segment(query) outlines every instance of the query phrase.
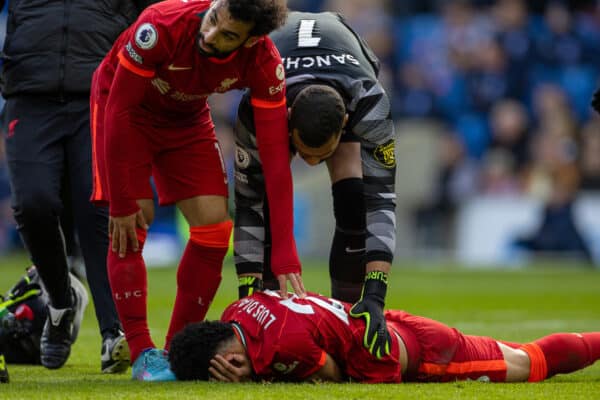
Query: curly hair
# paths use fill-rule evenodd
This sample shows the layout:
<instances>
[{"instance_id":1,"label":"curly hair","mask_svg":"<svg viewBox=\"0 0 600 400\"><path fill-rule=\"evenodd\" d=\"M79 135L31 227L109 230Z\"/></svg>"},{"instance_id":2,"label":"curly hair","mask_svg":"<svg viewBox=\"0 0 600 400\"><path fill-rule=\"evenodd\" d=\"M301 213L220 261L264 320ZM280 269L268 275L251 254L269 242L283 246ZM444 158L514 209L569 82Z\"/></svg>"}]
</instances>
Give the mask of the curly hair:
<instances>
[{"instance_id":1,"label":"curly hair","mask_svg":"<svg viewBox=\"0 0 600 400\"><path fill-rule=\"evenodd\" d=\"M253 22L254 26L250 34L253 36L260 36L265 35L280 27L286 22L288 10L287 9L287 0L225 0L228 4L228 11L233 19L248 22Z\"/></svg>"},{"instance_id":2,"label":"curly hair","mask_svg":"<svg viewBox=\"0 0 600 400\"><path fill-rule=\"evenodd\" d=\"M210 361L215 355L221 345L234 337L234 332L231 323L227 323L219 321L205 321L197 323L190 324L174 336L171 342L168 355L171 368L178 380L208 380L209 376L208 369L210 365Z\"/></svg>"},{"instance_id":3,"label":"curly hair","mask_svg":"<svg viewBox=\"0 0 600 400\"><path fill-rule=\"evenodd\" d=\"M333 135L338 133L343 127L346 110L344 102L338 91L329 86L318 84L310 84L299 91L291 106L289 125L289 130L297 129L301 140L307 146L316 148L321 146L327 142Z\"/></svg>"}]
</instances>

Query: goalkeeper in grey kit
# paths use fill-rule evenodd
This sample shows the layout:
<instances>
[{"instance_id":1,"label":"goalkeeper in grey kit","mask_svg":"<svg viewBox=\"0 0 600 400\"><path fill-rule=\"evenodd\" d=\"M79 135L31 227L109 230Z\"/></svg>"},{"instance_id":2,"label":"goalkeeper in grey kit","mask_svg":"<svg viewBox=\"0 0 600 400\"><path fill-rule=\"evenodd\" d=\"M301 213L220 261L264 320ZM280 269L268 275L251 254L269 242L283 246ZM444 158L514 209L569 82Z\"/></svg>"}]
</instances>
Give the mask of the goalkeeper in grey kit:
<instances>
[{"instance_id":1,"label":"goalkeeper in grey kit","mask_svg":"<svg viewBox=\"0 0 600 400\"><path fill-rule=\"evenodd\" d=\"M270 35L282 56L286 74L286 93L289 109L289 129L294 152L312 166L325 161L330 175L336 227L331 247L329 263L332 297L353 304L350 315L356 318L364 318L367 325L363 345L378 358L390 352L390 339L383 314L387 285L395 244L395 135L388 97L378 79L379 62L368 46L346 23L340 15L333 13L310 13L290 12L286 25ZM265 219L269 205L266 201L261 163L256 147L255 131L249 99L247 94L239 106L236 133L235 197L236 210L234 234L235 263L239 279L239 296L243 297L270 285L269 258L269 223ZM285 88L270 88L277 91Z\"/></svg>"}]
</instances>

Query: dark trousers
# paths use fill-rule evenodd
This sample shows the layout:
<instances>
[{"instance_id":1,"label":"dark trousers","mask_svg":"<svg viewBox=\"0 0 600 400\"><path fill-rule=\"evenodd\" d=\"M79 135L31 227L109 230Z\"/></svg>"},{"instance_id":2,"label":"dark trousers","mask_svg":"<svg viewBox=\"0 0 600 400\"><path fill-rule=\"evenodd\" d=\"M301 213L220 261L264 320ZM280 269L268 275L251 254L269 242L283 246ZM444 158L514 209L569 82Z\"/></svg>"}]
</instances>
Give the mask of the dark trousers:
<instances>
[{"instance_id":1,"label":"dark trousers","mask_svg":"<svg viewBox=\"0 0 600 400\"><path fill-rule=\"evenodd\" d=\"M69 213L78 236L86 268L86 273L101 333L120 326L108 280L106 268L108 215L106 209L94 207L89 200L92 187L92 156L89 120L89 99L87 95L62 100L41 96L20 96L7 99L4 113L4 129L11 187L12 205L20 234L33 262L37 267L54 307L61 308L70 303L68 270L65 241L60 222L61 213ZM66 195L69 200L63 202ZM65 209L64 203L70 204Z\"/></svg>"}]
</instances>

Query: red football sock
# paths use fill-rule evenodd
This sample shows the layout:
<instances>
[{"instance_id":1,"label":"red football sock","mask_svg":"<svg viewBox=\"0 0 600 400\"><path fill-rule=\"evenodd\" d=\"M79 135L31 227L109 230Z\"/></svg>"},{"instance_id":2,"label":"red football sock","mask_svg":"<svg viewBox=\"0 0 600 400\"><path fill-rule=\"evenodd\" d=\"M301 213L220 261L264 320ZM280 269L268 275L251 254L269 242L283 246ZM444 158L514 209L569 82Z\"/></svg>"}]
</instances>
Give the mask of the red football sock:
<instances>
[{"instance_id":1,"label":"red football sock","mask_svg":"<svg viewBox=\"0 0 600 400\"><path fill-rule=\"evenodd\" d=\"M142 250L146 235L145 231L137 230L140 250L136 253L128 249L124 258L120 258L118 254L114 252L109 248L107 260L107 269L110 283L117 311L123 327L130 350L132 364L144 349L154 347L150 334L147 322L146 300L147 296L147 274L144 261L142 257Z\"/></svg>"},{"instance_id":2,"label":"red football sock","mask_svg":"<svg viewBox=\"0 0 600 400\"><path fill-rule=\"evenodd\" d=\"M165 349L168 350L172 337L189 323L203 321L220 283L223 260L228 248L231 225L231 220L222 223L199 227L190 228L191 235L179 265L177 273L177 293L174 308L165 342Z\"/></svg>"},{"instance_id":3,"label":"red football sock","mask_svg":"<svg viewBox=\"0 0 600 400\"><path fill-rule=\"evenodd\" d=\"M590 365L600 358L600 332L582 333L557 333L542 338L522 347L529 354L531 361L531 372L529 381L539 381L553 376L560 373L570 373L586 367Z\"/></svg>"}]
</instances>

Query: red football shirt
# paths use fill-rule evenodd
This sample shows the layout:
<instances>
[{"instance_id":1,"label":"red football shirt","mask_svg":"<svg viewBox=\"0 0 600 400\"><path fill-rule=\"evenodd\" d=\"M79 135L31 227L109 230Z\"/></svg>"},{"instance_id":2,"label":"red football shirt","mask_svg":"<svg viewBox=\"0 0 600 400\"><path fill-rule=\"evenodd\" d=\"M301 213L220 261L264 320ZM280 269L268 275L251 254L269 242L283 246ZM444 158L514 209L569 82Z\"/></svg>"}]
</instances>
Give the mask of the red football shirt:
<instances>
[{"instance_id":1,"label":"red football shirt","mask_svg":"<svg viewBox=\"0 0 600 400\"><path fill-rule=\"evenodd\" d=\"M348 377L364 382L399 382L401 378L399 358L399 346L397 337L392 334L392 344L391 355L380 359L375 358L363 347L364 321L347 315L351 305L313 293L301 299L294 295L285 300L281 299L277 292L264 291L242 299L232 304L224 312L220 320L236 323L239 327L241 336L256 374L262 378L289 381L302 380L314 373L324 365L326 353L330 355Z\"/></svg>"},{"instance_id":2,"label":"red football shirt","mask_svg":"<svg viewBox=\"0 0 600 400\"><path fill-rule=\"evenodd\" d=\"M207 0L190 1L172 0L158 3L146 9L134 24L121 34L101 66L102 77L100 81L107 85L112 85L112 77L119 64L138 75L151 79L151 88L145 91L143 98L143 108L150 116L168 124L181 124L200 114L210 94L226 92L233 89L251 88L252 98L278 105L285 100L283 90L284 74L279 53L269 38L264 36L256 45L248 48L243 46L225 60L202 56L198 51L197 36L201 21L211 2ZM112 87L111 90L126 91L127 87Z\"/></svg>"},{"instance_id":3,"label":"red football shirt","mask_svg":"<svg viewBox=\"0 0 600 400\"><path fill-rule=\"evenodd\" d=\"M242 46L224 60L202 56L197 49L197 36L201 21L211 2L207 0L170 0L157 3L147 8L133 25L122 33L98 69L95 92L107 97L105 124L106 154L111 216L130 215L137 210L136 200L127 195L127 162L130 150L127 145L128 130L139 127L140 121L166 127L205 123L209 115L207 111L207 98L210 94L224 92L234 89L250 88L255 117L259 153L262 160L268 200L271 206L272 256L272 268L275 275L301 271L293 236L293 209L291 171L289 165L289 142L285 96L285 77L280 55L271 40L266 36L250 47ZM119 68L124 68L130 74L119 74ZM132 98L135 106L125 103ZM136 114L135 123L132 122L132 114Z\"/></svg>"}]
</instances>

